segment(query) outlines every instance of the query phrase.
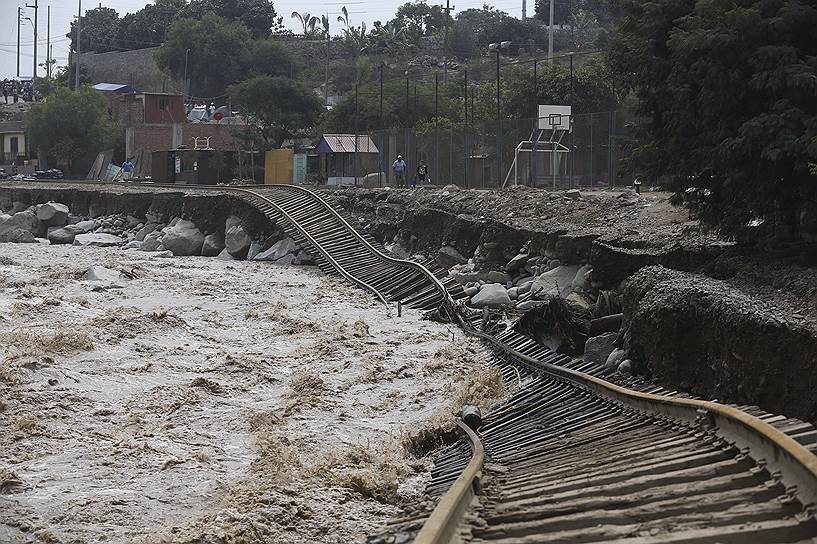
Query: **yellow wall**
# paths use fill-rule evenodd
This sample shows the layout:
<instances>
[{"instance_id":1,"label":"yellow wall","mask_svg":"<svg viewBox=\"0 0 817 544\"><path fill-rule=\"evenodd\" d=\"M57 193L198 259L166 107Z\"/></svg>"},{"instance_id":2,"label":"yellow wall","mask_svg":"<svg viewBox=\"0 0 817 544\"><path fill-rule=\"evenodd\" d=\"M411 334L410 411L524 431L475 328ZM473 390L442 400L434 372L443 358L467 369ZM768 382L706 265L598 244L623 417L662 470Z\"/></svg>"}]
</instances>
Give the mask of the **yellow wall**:
<instances>
[{"instance_id":1,"label":"yellow wall","mask_svg":"<svg viewBox=\"0 0 817 544\"><path fill-rule=\"evenodd\" d=\"M265 159L265 165L264 184L291 184L293 181L293 149L274 149L266 152Z\"/></svg>"}]
</instances>

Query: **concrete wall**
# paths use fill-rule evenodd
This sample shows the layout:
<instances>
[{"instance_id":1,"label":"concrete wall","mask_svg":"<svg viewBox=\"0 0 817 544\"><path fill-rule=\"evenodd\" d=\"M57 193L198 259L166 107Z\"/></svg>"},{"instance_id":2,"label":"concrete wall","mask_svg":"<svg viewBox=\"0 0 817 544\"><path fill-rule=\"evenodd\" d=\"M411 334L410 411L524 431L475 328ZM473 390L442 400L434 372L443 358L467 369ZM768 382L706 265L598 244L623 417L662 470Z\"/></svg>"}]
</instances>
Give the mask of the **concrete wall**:
<instances>
[{"instance_id":1,"label":"concrete wall","mask_svg":"<svg viewBox=\"0 0 817 544\"><path fill-rule=\"evenodd\" d=\"M80 53L81 64L88 69L93 84L102 83L117 83L130 85L143 91L176 93L183 94L184 86L182 80L174 80L160 71L154 57L158 48L148 48L132 51L97 53Z\"/></svg>"}]
</instances>

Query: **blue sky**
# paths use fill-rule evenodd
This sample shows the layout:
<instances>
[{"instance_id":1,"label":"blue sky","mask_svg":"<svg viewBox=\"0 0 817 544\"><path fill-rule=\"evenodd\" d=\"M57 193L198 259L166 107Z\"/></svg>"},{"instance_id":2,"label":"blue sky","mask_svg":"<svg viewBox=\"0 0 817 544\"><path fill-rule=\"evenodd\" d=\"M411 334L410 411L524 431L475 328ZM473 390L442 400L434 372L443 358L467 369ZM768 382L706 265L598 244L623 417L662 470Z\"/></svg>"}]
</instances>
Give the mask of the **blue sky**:
<instances>
[{"instance_id":1,"label":"blue sky","mask_svg":"<svg viewBox=\"0 0 817 544\"><path fill-rule=\"evenodd\" d=\"M290 19L291 11L308 12L313 14L338 13L343 5L347 5L353 25L365 20L369 28L374 20L386 21L392 17L397 7L406 0L351 0L347 2L336 0L278 0L273 2L279 15L283 15L285 23L292 29L297 29L297 22ZM67 64L69 40L65 37L77 12L77 0L39 0L38 49L38 62L42 63L46 56L47 33L46 28L47 6L51 5L51 37L54 55L58 66ZM24 16L34 18L33 9L25 8L26 3L33 5L34 0L0 0L0 79L16 76L16 52L17 32L16 13L18 7L24 7ZM21 76L31 76L33 69L33 27L25 20L21 30L21 47L20 70ZM144 0L114 0L100 1L83 0L83 10L92 9L100 4L114 9L121 15L138 10L149 3ZM497 0L487 3L517 17L521 16L522 0ZM464 9L481 7L485 0L451 0L456 12ZM528 14L532 15L534 0L528 0ZM441 0L428 0L438 4Z\"/></svg>"}]
</instances>

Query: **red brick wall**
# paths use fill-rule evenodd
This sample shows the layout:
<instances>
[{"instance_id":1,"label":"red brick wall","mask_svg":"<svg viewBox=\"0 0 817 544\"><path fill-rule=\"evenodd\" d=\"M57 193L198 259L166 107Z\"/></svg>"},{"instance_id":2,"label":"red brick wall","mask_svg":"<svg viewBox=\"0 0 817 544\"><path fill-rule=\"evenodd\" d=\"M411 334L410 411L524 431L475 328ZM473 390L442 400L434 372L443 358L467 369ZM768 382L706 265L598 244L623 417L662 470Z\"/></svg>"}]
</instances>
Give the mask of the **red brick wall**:
<instances>
[{"instance_id":1,"label":"red brick wall","mask_svg":"<svg viewBox=\"0 0 817 544\"><path fill-rule=\"evenodd\" d=\"M170 151L173 147L173 125L157 125L155 126L142 126L129 128L127 132L126 144L127 154L132 155L140 150L144 150L149 152L164 151Z\"/></svg>"},{"instance_id":2,"label":"red brick wall","mask_svg":"<svg viewBox=\"0 0 817 544\"><path fill-rule=\"evenodd\" d=\"M205 124L183 123L174 125L147 125L128 128L126 134L126 151L131 156L141 149L149 152L166 151L174 149L179 145L183 145L190 149L194 148L194 138L211 136L210 145L215 150L235 151L236 141L231 132L237 130L235 126L211 124ZM174 131L178 131L178 139L174 140ZM201 145L206 144L202 140Z\"/></svg>"},{"instance_id":3,"label":"red brick wall","mask_svg":"<svg viewBox=\"0 0 817 544\"><path fill-rule=\"evenodd\" d=\"M228 125L219 124L185 123L183 126L183 144L190 148L194 148L194 143L193 138L211 136L210 145L213 149L220 150L235 150L236 143L234 138L231 133L237 130L237 127Z\"/></svg>"}]
</instances>

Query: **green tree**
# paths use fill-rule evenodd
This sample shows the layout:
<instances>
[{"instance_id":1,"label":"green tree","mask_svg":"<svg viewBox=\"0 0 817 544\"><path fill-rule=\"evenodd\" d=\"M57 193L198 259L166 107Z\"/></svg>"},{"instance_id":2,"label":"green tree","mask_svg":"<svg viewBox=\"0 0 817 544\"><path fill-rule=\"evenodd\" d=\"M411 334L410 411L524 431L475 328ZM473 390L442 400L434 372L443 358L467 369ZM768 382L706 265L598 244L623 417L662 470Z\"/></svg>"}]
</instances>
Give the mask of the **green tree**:
<instances>
[{"instance_id":1,"label":"green tree","mask_svg":"<svg viewBox=\"0 0 817 544\"><path fill-rule=\"evenodd\" d=\"M707 220L733 235L742 231L750 221L759 220L796 227L802 208L817 203L817 185L808 174L808 159L817 155L812 139L817 131L817 42L812 35L817 24L817 7L807 0L731 0L722 2L683 0L619 0L615 3L623 15L610 53L613 70L634 93L641 122L632 166L654 174L673 176L679 194L696 194L694 208Z\"/></svg>"},{"instance_id":2,"label":"green tree","mask_svg":"<svg viewBox=\"0 0 817 544\"><path fill-rule=\"evenodd\" d=\"M407 39L416 45L420 37L434 35L443 31L447 18L449 27L453 27L453 19L444 12L442 5L428 5L425 0L420 0L413 2L408 2L398 7L395 17L390 23L392 27L405 29Z\"/></svg>"},{"instance_id":3,"label":"green tree","mask_svg":"<svg viewBox=\"0 0 817 544\"><path fill-rule=\"evenodd\" d=\"M522 20L512 17L505 12L497 10L487 5L481 9L468 9L460 12L457 16L457 25L469 29L473 32L475 45L478 50L485 50L488 44L503 41L511 41L516 46L523 46L530 43L542 44L547 42L547 31L540 21L533 19Z\"/></svg>"},{"instance_id":4,"label":"green tree","mask_svg":"<svg viewBox=\"0 0 817 544\"><path fill-rule=\"evenodd\" d=\"M309 128L314 127L322 110L322 102L309 88L294 80L282 77L259 76L231 86L228 91L235 106L252 120L270 148L280 148L284 141Z\"/></svg>"},{"instance_id":5,"label":"green tree","mask_svg":"<svg viewBox=\"0 0 817 544\"><path fill-rule=\"evenodd\" d=\"M278 22L273 4L268 0L197 0L188 4L181 14L182 17L194 19L202 19L208 14L213 14L228 20L242 23L257 38L265 38L270 36L273 28Z\"/></svg>"},{"instance_id":6,"label":"green tree","mask_svg":"<svg viewBox=\"0 0 817 544\"><path fill-rule=\"evenodd\" d=\"M84 175L100 150L121 147L124 131L119 127L108 120L106 104L100 93L87 87L74 91L64 87L53 92L46 101L32 105L28 118L29 133L32 145L48 161L56 164L70 174Z\"/></svg>"},{"instance_id":7,"label":"green tree","mask_svg":"<svg viewBox=\"0 0 817 544\"><path fill-rule=\"evenodd\" d=\"M245 70L249 77L261 75L284 76L293 76L300 70L300 65L285 46L274 39L259 39L251 43Z\"/></svg>"},{"instance_id":8,"label":"green tree","mask_svg":"<svg viewBox=\"0 0 817 544\"><path fill-rule=\"evenodd\" d=\"M82 52L103 52L120 50L118 39L120 20L117 12L113 9L105 7L99 7L95 9L86 11L81 20L81 32L80 43ZM77 51L75 24L72 20L71 31L65 36L71 39L71 51Z\"/></svg>"},{"instance_id":9,"label":"green tree","mask_svg":"<svg viewBox=\"0 0 817 544\"><path fill-rule=\"evenodd\" d=\"M293 11L290 18L296 19L300 22L303 28L303 35L308 38L315 38L318 34L316 27L321 20L307 12L301 13Z\"/></svg>"},{"instance_id":10,"label":"green tree","mask_svg":"<svg viewBox=\"0 0 817 544\"><path fill-rule=\"evenodd\" d=\"M125 15L121 20L117 39L120 49L138 49L158 46L166 40L169 29L178 18L187 5L186 0L157 0L152 4L148 4L142 9L136 12Z\"/></svg>"},{"instance_id":11,"label":"green tree","mask_svg":"<svg viewBox=\"0 0 817 544\"><path fill-rule=\"evenodd\" d=\"M247 64L251 54L253 43L251 33L242 23L233 21L208 13L200 20L180 19L170 29L167 40L157 52L156 57L158 67L175 77L180 78L184 75L186 53L188 49L187 62L187 73L191 83L191 95L202 97L216 97L224 94L226 87L246 77Z\"/></svg>"}]
</instances>

